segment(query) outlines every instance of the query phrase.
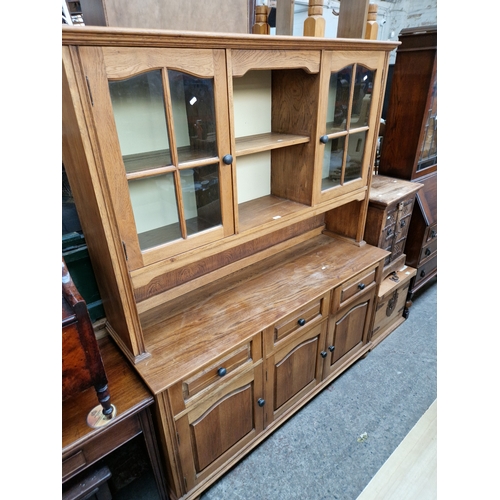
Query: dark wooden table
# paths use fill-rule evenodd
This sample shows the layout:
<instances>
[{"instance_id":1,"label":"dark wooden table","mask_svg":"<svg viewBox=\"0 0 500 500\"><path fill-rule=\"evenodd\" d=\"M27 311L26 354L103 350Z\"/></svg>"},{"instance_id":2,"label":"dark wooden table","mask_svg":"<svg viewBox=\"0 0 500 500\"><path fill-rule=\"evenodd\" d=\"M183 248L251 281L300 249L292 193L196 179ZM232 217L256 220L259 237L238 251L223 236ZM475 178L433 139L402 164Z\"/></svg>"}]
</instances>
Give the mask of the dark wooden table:
<instances>
[{"instance_id":1,"label":"dark wooden table","mask_svg":"<svg viewBox=\"0 0 500 500\"><path fill-rule=\"evenodd\" d=\"M143 434L150 461L157 485L160 498L167 499L166 488L162 464L156 439L150 410L154 400L151 394L110 338L106 337L98 342L108 379L108 386L112 403L116 410L116 414L108 424L98 428L92 428L87 425L87 417L90 411L96 407L97 400L93 387L62 403L62 484L83 472L98 461L138 435Z\"/></svg>"}]
</instances>

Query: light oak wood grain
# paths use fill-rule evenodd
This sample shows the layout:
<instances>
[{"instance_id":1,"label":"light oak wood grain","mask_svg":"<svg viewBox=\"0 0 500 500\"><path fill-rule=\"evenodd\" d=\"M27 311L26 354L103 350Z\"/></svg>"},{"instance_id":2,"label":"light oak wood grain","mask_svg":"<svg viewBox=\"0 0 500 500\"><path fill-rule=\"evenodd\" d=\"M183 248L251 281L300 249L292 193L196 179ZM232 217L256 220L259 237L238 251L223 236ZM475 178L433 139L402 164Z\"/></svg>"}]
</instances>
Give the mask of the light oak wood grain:
<instances>
[{"instance_id":1,"label":"light oak wood grain","mask_svg":"<svg viewBox=\"0 0 500 500\"><path fill-rule=\"evenodd\" d=\"M437 399L424 414L358 497L357 500L435 500L437 496Z\"/></svg>"}]
</instances>

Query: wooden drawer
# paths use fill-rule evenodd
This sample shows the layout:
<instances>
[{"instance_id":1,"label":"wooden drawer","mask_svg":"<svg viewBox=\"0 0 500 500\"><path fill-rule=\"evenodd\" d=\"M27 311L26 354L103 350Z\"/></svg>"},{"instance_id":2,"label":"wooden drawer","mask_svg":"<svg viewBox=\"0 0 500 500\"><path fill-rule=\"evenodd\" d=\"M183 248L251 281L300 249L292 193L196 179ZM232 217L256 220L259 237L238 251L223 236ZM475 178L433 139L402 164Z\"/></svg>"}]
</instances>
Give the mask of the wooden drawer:
<instances>
[{"instance_id":1,"label":"wooden drawer","mask_svg":"<svg viewBox=\"0 0 500 500\"><path fill-rule=\"evenodd\" d=\"M425 244L432 240L436 238L437 238L437 222L434 224L430 225L427 229L425 233L424 240Z\"/></svg>"},{"instance_id":2,"label":"wooden drawer","mask_svg":"<svg viewBox=\"0 0 500 500\"><path fill-rule=\"evenodd\" d=\"M433 257L417 268L417 273L415 279L415 284L414 286L434 273L437 269L437 251Z\"/></svg>"},{"instance_id":3,"label":"wooden drawer","mask_svg":"<svg viewBox=\"0 0 500 500\"><path fill-rule=\"evenodd\" d=\"M249 342L218 361L205 369L182 381L182 389L183 399L186 401L210 386L212 388L224 381L226 376L230 374L243 365L252 363L251 341Z\"/></svg>"},{"instance_id":4,"label":"wooden drawer","mask_svg":"<svg viewBox=\"0 0 500 500\"><path fill-rule=\"evenodd\" d=\"M347 304L358 295L371 287L376 285L377 274L378 266L373 266L352 278L341 285L334 289L333 295L331 312L334 313Z\"/></svg>"},{"instance_id":5,"label":"wooden drawer","mask_svg":"<svg viewBox=\"0 0 500 500\"><path fill-rule=\"evenodd\" d=\"M435 238L430 240L430 242L424 246L422 248L419 259L419 263L423 263L426 259L431 258L436 251L437 253L437 237Z\"/></svg>"},{"instance_id":6,"label":"wooden drawer","mask_svg":"<svg viewBox=\"0 0 500 500\"><path fill-rule=\"evenodd\" d=\"M74 476L80 471L86 468L101 459L114 450L142 432L142 427L138 415L134 415L113 425L104 426L101 432L78 448L63 454L62 461L62 481L64 482Z\"/></svg>"},{"instance_id":7,"label":"wooden drawer","mask_svg":"<svg viewBox=\"0 0 500 500\"><path fill-rule=\"evenodd\" d=\"M327 293L309 302L299 309L288 315L274 326L273 335L273 344L276 345L295 332L309 327L319 322L323 319L327 317L328 313L329 299L329 293Z\"/></svg>"}]
</instances>

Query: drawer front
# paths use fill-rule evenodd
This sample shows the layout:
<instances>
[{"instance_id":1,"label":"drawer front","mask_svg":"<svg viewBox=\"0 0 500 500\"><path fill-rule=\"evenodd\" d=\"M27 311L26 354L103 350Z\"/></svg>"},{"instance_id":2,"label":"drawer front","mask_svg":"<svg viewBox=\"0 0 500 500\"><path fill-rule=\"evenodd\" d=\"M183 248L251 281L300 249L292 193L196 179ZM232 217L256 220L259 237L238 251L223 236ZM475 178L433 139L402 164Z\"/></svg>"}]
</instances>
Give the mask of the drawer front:
<instances>
[{"instance_id":1,"label":"drawer front","mask_svg":"<svg viewBox=\"0 0 500 500\"><path fill-rule=\"evenodd\" d=\"M436 238L437 238L437 223L434 224L428 227L424 238L425 243L427 243L432 240Z\"/></svg>"},{"instance_id":2,"label":"drawer front","mask_svg":"<svg viewBox=\"0 0 500 500\"><path fill-rule=\"evenodd\" d=\"M431 258L436 251L437 253L437 237L433 239L427 244L422 248L419 259L419 262L423 262L427 259Z\"/></svg>"},{"instance_id":3,"label":"drawer front","mask_svg":"<svg viewBox=\"0 0 500 500\"><path fill-rule=\"evenodd\" d=\"M417 273L415 279L415 284L416 284L425 279L434 272L437 268L437 251L432 258L427 261L422 265L418 267Z\"/></svg>"},{"instance_id":4,"label":"drawer front","mask_svg":"<svg viewBox=\"0 0 500 500\"><path fill-rule=\"evenodd\" d=\"M378 266L372 266L372 267L357 275L336 288L334 289L331 312L334 313L364 291L371 287L376 285L377 273Z\"/></svg>"},{"instance_id":5,"label":"drawer front","mask_svg":"<svg viewBox=\"0 0 500 500\"><path fill-rule=\"evenodd\" d=\"M213 388L225 381L225 377L233 372L242 366L251 364L253 362L252 357L251 342L249 342L229 354L215 363L209 366L205 369L182 381L182 392L184 401L186 401L209 387Z\"/></svg>"},{"instance_id":6,"label":"drawer front","mask_svg":"<svg viewBox=\"0 0 500 500\"><path fill-rule=\"evenodd\" d=\"M101 459L134 437L142 433L142 427L137 414L120 421L114 425L103 427L101 431L91 439L83 444L78 449L62 455L62 481L64 482L74 476L79 472ZM150 411L146 409L142 411Z\"/></svg>"},{"instance_id":7,"label":"drawer front","mask_svg":"<svg viewBox=\"0 0 500 500\"><path fill-rule=\"evenodd\" d=\"M273 344L277 344L298 330L302 330L318 323L328 315L329 293L327 293L320 297L316 298L299 309L288 315L274 326Z\"/></svg>"}]
</instances>

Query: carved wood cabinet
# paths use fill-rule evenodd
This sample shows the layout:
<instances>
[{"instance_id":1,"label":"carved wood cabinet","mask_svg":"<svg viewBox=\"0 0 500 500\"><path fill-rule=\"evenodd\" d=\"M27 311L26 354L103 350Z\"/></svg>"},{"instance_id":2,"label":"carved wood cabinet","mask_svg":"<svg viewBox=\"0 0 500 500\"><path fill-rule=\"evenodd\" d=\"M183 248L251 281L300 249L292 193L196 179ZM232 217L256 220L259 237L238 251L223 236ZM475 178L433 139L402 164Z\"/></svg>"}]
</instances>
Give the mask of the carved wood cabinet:
<instances>
[{"instance_id":1,"label":"carved wood cabinet","mask_svg":"<svg viewBox=\"0 0 500 500\"><path fill-rule=\"evenodd\" d=\"M408 28L401 31L399 38L402 44L398 47L388 106L387 122L380 153L379 174L421 183L423 186L416 196L416 201L406 243L406 263L411 266L417 268L417 273L410 286L410 292L415 292L437 274L437 26L421 28Z\"/></svg>"},{"instance_id":2,"label":"carved wood cabinet","mask_svg":"<svg viewBox=\"0 0 500 500\"><path fill-rule=\"evenodd\" d=\"M193 33L109 28L63 27L63 158L106 312L106 328L154 394L158 427L165 459L171 500L194 498L371 347L370 330L386 251L364 243L363 237L389 53L398 43L301 37Z\"/></svg>"}]
</instances>

